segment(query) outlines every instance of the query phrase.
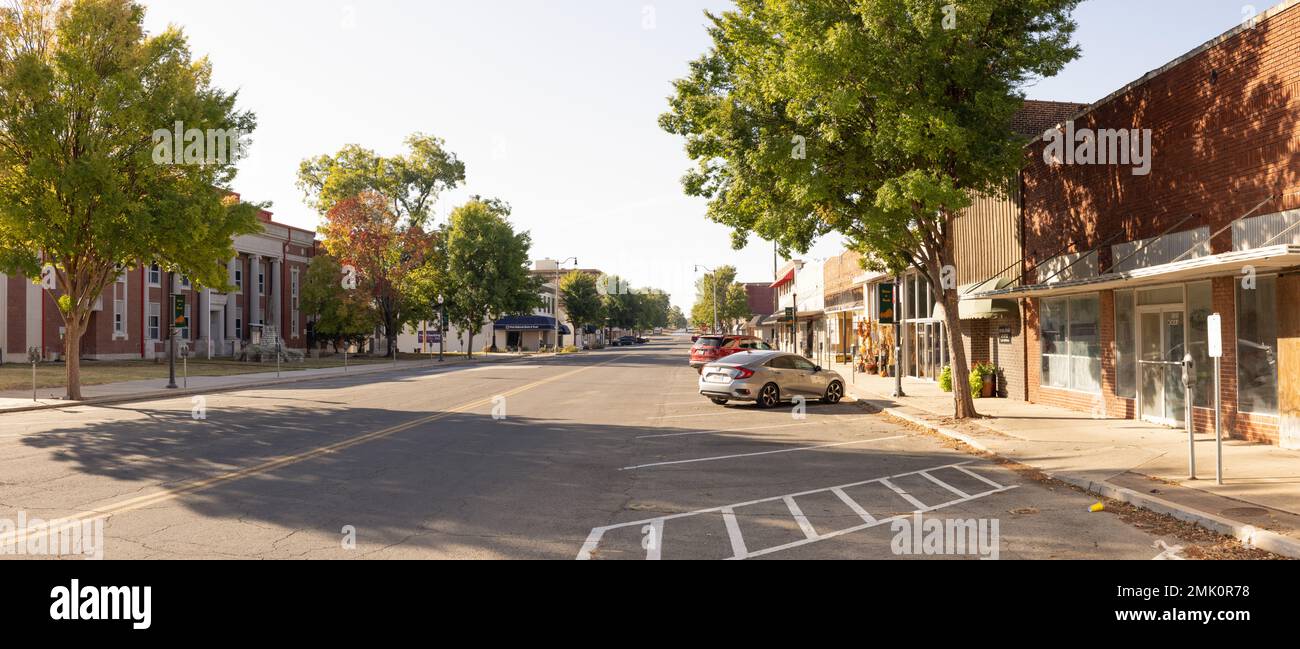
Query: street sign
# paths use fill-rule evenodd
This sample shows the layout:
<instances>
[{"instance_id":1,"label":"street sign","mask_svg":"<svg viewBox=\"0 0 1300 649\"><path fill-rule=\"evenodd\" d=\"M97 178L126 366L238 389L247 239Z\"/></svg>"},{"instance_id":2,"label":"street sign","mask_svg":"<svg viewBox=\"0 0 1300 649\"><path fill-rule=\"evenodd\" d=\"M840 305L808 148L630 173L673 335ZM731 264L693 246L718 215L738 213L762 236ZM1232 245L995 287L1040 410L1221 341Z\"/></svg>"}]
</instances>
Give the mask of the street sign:
<instances>
[{"instance_id":1,"label":"street sign","mask_svg":"<svg viewBox=\"0 0 1300 649\"><path fill-rule=\"evenodd\" d=\"M793 307L787 307L785 311L784 321L791 322L796 318L796 309Z\"/></svg>"},{"instance_id":2,"label":"street sign","mask_svg":"<svg viewBox=\"0 0 1300 649\"><path fill-rule=\"evenodd\" d=\"M878 287L878 298L880 319L880 324L885 325L891 325L895 324L895 317L894 306L896 285L892 284L880 284Z\"/></svg>"},{"instance_id":3,"label":"street sign","mask_svg":"<svg viewBox=\"0 0 1300 649\"><path fill-rule=\"evenodd\" d=\"M1208 355L1212 358L1222 358L1223 354L1222 333L1222 320L1221 315L1216 313L1208 317L1207 323L1208 347Z\"/></svg>"},{"instance_id":4,"label":"street sign","mask_svg":"<svg viewBox=\"0 0 1300 649\"><path fill-rule=\"evenodd\" d=\"M173 327L180 329L184 329L189 327L188 320L185 315L186 295L173 295Z\"/></svg>"}]
</instances>

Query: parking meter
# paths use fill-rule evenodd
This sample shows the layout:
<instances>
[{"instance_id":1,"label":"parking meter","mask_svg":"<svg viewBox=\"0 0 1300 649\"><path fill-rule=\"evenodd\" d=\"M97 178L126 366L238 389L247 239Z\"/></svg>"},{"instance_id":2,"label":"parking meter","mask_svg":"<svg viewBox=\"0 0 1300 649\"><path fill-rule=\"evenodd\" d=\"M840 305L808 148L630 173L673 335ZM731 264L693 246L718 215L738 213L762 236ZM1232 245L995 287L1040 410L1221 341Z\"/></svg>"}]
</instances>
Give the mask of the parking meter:
<instances>
[{"instance_id":1,"label":"parking meter","mask_svg":"<svg viewBox=\"0 0 1300 649\"><path fill-rule=\"evenodd\" d=\"M1182 382L1184 387L1190 395L1195 386L1195 362L1191 354L1186 354L1182 364Z\"/></svg>"}]
</instances>

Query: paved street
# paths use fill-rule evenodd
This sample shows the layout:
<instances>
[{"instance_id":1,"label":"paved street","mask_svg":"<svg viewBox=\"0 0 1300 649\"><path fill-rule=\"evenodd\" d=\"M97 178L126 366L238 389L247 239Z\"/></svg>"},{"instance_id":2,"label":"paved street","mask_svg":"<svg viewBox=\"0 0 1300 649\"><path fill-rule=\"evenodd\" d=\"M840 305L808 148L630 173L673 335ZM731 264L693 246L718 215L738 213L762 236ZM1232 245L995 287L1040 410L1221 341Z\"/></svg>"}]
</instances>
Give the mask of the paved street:
<instances>
[{"instance_id":1,"label":"paved street","mask_svg":"<svg viewBox=\"0 0 1300 649\"><path fill-rule=\"evenodd\" d=\"M923 509L926 519L997 520L1001 559L1094 558L1150 559L1161 553L1157 537L1109 513L1088 513L1093 500L1065 488L1049 488L981 458L964 454L851 403L808 406L805 419L786 408L763 412L749 405L717 407L697 395L684 341L664 338L645 346L541 360L324 380L238 392L126 405L6 414L0 424L0 518L84 519L107 516L105 558L534 558L565 559L892 558L893 523ZM355 549L346 549L346 525L355 530ZM206 420L192 417L202 405Z\"/></svg>"}]
</instances>

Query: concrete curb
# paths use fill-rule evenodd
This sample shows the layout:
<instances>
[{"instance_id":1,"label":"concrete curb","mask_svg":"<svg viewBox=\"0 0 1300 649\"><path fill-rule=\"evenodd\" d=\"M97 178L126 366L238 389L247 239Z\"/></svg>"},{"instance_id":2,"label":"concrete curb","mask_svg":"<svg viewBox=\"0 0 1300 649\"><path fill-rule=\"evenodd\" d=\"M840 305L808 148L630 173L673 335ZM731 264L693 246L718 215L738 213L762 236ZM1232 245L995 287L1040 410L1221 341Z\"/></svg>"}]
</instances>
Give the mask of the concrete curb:
<instances>
[{"instance_id":1,"label":"concrete curb","mask_svg":"<svg viewBox=\"0 0 1300 649\"><path fill-rule=\"evenodd\" d=\"M1105 481L1099 482L1083 477L1067 473L1055 473L1043 471L1044 475L1098 496L1125 503L1192 523L1217 533L1237 539L1248 547L1256 548L1286 557L1300 559L1300 540L1146 494ZM1008 461L1031 466L1019 460L1001 455L972 436L935 424L895 408L881 408L882 413L963 443L978 450Z\"/></svg>"},{"instance_id":2,"label":"concrete curb","mask_svg":"<svg viewBox=\"0 0 1300 649\"><path fill-rule=\"evenodd\" d=\"M472 364L467 360L450 361L437 366L430 366L394 368L388 363L362 367L359 369L343 373L294 377L256 381L248 383L144 392L99 397L77 401L0 409L0 418L5 414L64 409L85 406L98 406L147 401L178 397L223 393L321 380L378 374L384 372L401 372L434 367L447 367ZM511 359L480 361L488 363L510 363L530 359L510 358Z\"/></svg>"}]
</instances>

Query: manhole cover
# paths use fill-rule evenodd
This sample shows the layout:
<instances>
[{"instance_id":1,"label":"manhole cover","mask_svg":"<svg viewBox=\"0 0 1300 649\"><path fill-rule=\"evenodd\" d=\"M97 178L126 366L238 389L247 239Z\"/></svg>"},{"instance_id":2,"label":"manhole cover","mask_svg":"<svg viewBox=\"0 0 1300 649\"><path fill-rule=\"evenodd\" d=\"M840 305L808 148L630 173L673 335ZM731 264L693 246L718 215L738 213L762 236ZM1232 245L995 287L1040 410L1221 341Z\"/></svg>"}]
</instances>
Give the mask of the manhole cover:
<instances>
[{"instance_id":1,"label":"manhole cover","mask_svg":"<svg viewBox=\"0 0 1300 649\"><path fill-rule=\"evenodd\" d=\"M1239 508L1232 508L1220 511L1222 515L1232 517L1250 517L1267 516L1269 512L1265 508L1244 507Z\"/></svg>"}]
</instances>

